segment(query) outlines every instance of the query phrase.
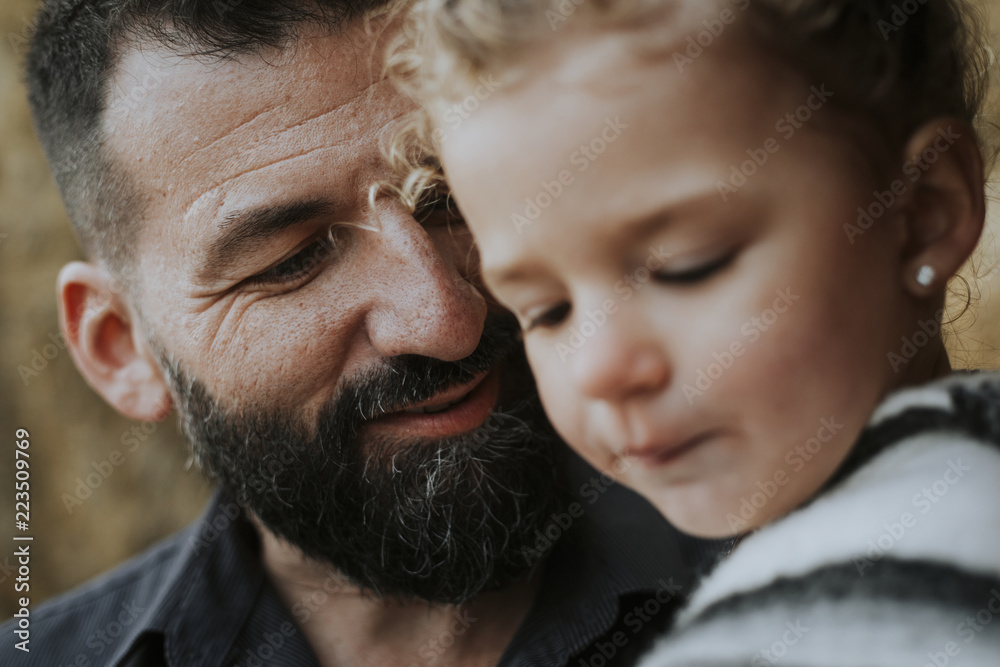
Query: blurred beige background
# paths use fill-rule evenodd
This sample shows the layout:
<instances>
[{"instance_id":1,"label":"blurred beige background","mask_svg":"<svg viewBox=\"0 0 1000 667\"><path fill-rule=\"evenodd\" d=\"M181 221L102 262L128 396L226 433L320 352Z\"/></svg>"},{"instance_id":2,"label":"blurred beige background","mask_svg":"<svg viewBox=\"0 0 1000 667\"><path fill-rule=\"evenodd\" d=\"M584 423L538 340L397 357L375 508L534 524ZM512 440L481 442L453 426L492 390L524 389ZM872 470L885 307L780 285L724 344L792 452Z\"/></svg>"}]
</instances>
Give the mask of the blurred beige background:
<instances>
[{"instance_id":1,"label":"blurred beige background","mask_svg":"<svg viewBox=\"0 0 1000 667\"><path fill-rule=\"evenodd\" d=\"M107 406L83 381L68 354L49 338L59 339L54 285L60 266L81 256L31 125L20 70L36 2L32 0L4 0L0 5L0 266L0 620L14 614L16 563L14 559L14 433L20 427L30 432L31 494L31 600L33 606L113 566L184 526L200 512L211 490L196 470L186 470L187 453L173 417L158 425L129 422ZM83 496L90 494L69 513L62 496ZM40 373L23 380L17 366L33 367ZM108 460L115 449L124 459L117 467ZM109 472L106 479L94 467Z\"/></svg>"},{"instance_id":2,"label":"blurred beige background","mask_svg":"<svg viewBox=\"0 0 1000 667\"><path fill-rule=\"evenodd\" d=\"M35 0L5 0L0 7L0 215L0 622L12 615L17 595L14 590L14 433L19 427L30 431L32 560L31 565L31 597L33 606L109 568L185 525L200 512L211 491L197 471L187 469L187 451L172 418L160 425L143 425L125 420L109 408L80 378L68 353L53 342L58 333L54 288L58 268L80 255L31 126L19 70L30 29ZM1000 274L997 244L999 225L992 223L970 272L979 275L972 288L977 307L958 322L950 342L958 366L1000 368ZM983 0L996 36L1000 33L1000 0ZM991 188L991 220L1000 217L996 188ZM63 494L82 499L69 513ZM22 378L17 367L33 368L39 373ZM115 449L122 454L119 466L109 461ZM995 104L990 107L994 122L1000 121Z\"/></svg>"}]
</instances>

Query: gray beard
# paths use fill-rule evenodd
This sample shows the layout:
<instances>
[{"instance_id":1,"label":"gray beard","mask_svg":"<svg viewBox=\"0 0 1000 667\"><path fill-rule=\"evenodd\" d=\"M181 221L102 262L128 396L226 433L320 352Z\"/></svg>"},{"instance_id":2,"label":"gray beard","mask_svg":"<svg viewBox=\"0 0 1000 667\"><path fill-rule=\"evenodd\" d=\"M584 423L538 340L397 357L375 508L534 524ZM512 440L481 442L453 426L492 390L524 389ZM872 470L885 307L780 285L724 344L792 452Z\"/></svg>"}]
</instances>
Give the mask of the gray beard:
<instances>
[{"instance_id":1,"label":"gray beard","mask_svg":"<svg viewBox=\"0 0 1000 667\"><path fill-rule=\"evenodd\" d=\"M270 530L314 560L334 567L358 586L378 596L458 604L516 581L535 563L534 539L562 504L562 448L539 404L514 327L507 317L496 315L489 317L478 349L465 360L451 363L414 355L386 359L383 366L352 380L309 426L295 415L253 407L228 412L201 384L153 344L173 390L182 427L202 468ZM502 402L481 427L469 433L445 439L398 441L385 439L361 442L359 433L368 416L426 399L502 364L507 386L520 384L519 400Z\"/></svg>"}]
</instances>

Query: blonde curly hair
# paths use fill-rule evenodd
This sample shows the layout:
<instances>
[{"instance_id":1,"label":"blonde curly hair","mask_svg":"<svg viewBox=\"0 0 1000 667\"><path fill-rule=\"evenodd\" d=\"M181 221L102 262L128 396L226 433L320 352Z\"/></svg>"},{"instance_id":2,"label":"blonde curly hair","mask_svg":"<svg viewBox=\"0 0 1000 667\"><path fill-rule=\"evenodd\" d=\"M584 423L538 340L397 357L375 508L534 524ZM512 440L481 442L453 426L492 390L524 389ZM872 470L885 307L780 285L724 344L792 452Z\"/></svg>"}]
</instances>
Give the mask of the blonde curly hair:
<instances>
[{"instance_id":1,"label":"blonde curly hair","mask_svg":"<svg viewBox=\"0 0 1000 667\"><path fill-rule=\"evenodd\" d=\"M886 181L908 138L923 124L937 117L956 117L976 129L981 147L991 163L995 153L985 145L981 113L993 55L981 30L985 24L975 8L963 0L727 0L745 10L739 18L755 42L783 60L807 81L824 81L839 92L831 105L862 121L881 145L866 144L867 151ZM444 137L440 111L469 94L484 76L503 74L505 85L530 70L521 69L533 47L542 46L569 22L582 28L649 26L652 19L669 18L686 0L399 0L393 10L404 17L401 33L386 63L391 78L421 106L388 150L402 184L398 192L414 205L429 192L441 192L443 174L437 157Z\"/></svg>"}]
</instances>

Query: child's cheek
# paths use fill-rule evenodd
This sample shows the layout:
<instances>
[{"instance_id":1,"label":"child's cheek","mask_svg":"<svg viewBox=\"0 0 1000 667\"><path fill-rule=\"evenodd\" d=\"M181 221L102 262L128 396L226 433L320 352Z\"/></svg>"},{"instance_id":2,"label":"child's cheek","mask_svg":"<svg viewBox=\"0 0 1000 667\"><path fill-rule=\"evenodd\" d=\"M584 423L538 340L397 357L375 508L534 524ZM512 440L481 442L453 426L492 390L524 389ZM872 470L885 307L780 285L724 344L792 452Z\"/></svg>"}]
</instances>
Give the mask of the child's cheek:
<instances>
[{"instance_id":1,"label":"child's cheek","mask_svg":"<svg viewBox=\"0 0 1000 667\"><path fill-rule=\"evenodd\" d=\"M585 422L584 407L584 399L575 389L569 365L558 357L555 345L529 337L525 347L531 369L534 375L543 407L553 425L565 441L579 451L579 444L583 442L582 431Z\"/></svg>"}]
</instances>

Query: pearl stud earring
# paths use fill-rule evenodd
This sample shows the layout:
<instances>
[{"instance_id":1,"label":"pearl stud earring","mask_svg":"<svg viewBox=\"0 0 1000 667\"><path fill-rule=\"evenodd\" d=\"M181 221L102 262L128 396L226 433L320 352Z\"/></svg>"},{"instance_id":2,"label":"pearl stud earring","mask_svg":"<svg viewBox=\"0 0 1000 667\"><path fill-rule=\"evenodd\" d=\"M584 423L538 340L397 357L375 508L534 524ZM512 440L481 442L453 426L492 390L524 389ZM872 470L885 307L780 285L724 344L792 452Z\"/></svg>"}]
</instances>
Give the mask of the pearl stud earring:
<instances>
[{"instance_id":1,"label":"pearl stud earring","mask_svg":"<svg viewBox=\"0 0 1000 667\"><path fill-rule=\"evenodd\" d=\"M916 279L918 284L924 287L929 287L934 281L936 274L934 268L929 265L924 265L920 267Z\"/></svg>"}]
</instances>

